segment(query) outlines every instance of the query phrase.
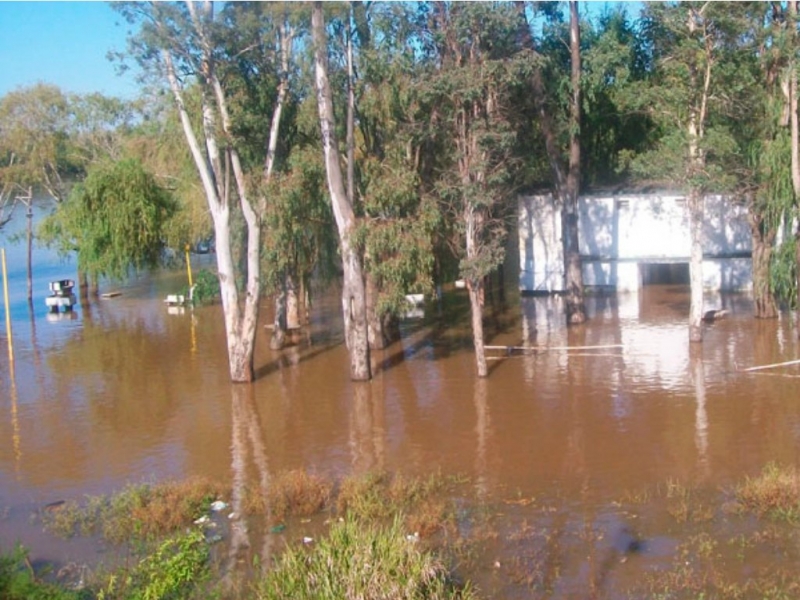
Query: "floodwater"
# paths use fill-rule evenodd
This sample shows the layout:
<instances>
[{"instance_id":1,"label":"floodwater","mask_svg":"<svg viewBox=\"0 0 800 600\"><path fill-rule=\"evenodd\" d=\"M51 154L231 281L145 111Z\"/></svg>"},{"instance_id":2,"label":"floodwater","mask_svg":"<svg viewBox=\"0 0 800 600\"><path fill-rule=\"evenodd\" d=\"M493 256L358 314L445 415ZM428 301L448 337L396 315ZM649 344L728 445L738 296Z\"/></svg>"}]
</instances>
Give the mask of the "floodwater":
<instances>
[{"instance_id":1,"label":"floodwater","mask_svg":"<svg viewBox=\"0 0 800 600\"><path fill-rule=\"evenodd\" d=\"M0 351L0 549L8 550L18 539L31 549L33 558L62 564L98 551L89 541L59 541L30 520L31 514L51 502L120 490L125 484L201 475L229 482L300 468L335 478L376 469L422 476L434 471L467 476L477 496L496 509L494 524L498 534L484 541L473 577L489 598L529 598L538 589L555 598L614 597L647 569L668 568L680 539L657 505L640 504L637 514L619 508L625 500L677 481L716 493L760 472L768 462L797 466L800 432L797 366L746 372L747 367L789 361L798 357L797 329L791 318L755 321L748 296L708 296L706 308L726 308L728 317L706 326L703 345L688 344L688 289L678 286L651 286L636 295L589 298L589 324L569 329L562 326L558 298L523 298L508 291L505 306L487 300L487 343L494 346L536 346L537 352L492 351L490 378L476 381L468 327L468 302L462 291L451 290L425 306L425 318L403 321L401 340L373 357L375 377L369 384L350 383L336 292L317 298L303 343L278 353L268 350L268 330L259 330L256 384L232 387L228 381L223 325L219 306L172 314L162 300L186 284L183 270L141 275L121 284L105 282L101 291L120 290L116 299L98 299L68 315L49 315L44 303L49 279L75 278L75 265L40 247L34 253L35 290L32 310L26 302L24 245L4 242L9 258L14 362L10 365L4 329ZM628 548L627 535L647 538L640 556L626 562L608 558ZM194 256L195 268L214 259Z\"/></svg>"}]
</instances>

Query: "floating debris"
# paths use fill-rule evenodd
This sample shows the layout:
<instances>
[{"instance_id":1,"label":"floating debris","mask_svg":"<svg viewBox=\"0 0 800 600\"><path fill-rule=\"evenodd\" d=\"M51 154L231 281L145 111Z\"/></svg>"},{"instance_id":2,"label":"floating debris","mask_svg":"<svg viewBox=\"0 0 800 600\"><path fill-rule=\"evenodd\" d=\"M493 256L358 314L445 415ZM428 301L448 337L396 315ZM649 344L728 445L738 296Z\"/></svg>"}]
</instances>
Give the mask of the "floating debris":
<instances>
[{"instance_id":1,"label":"floating debris","mask_svg":"<svg viewBox=\"0 0 800 600\"><path fill-rule=\"evenodd\" d=\"M210 506L211 510L215 512L219 512L227 508L228 504L223 501L219 500L218 501L214 501Z\"/></svg>"}]
</instances>

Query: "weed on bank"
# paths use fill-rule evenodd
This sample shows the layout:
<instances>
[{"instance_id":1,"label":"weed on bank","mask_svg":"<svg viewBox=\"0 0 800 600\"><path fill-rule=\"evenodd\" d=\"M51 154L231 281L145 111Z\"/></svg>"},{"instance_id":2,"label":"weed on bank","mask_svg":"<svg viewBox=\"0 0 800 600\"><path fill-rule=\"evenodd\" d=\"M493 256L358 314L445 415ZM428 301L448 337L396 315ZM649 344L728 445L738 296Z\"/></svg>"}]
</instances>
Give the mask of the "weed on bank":
<instances>
[{"instance_id":1,"label":"weed on bank","mask_svg":"<svg viewBox=\"0 0 800 600\"><path fill-rule=\"evenodd\" d=\"M760 473L724 491L695 488L675 480L624 496L615 509L636 519L643 534L612 543L591 522L574 530L560 521L558 506L523 498L493 506L471 501L459 486L467 482L438 475L420 479L375 472L334 483L299 470L273 476L268 491L253 489L241 496L243 511L252 516L249 527L263 526L265 535L314 520L321 529L309 543L292 535L279 550L256 564L232 589L224 582L229 576L216 559L209 532L193 522L216 499L230 492L194 482L161 486L130 486L114 497L89 498L82 506L67 504L47 515L47 528L69 534L93 531L115 541L123 531L137 539L135 560L111 573L93 572L82 591L58 587L33 571L21 548L0 561L0 599L49 598L60 600L99 598L106 600L165 598L234 598L238 600L391 598L429 600L478 598L478 592L469 584L460 584L450 566L457 563L460 576L473 578L492 563L498 594L510 590L535 598L549 597L564 583L567 554L575 550L570 530L583 545L577 550L595 558L595 569L584 583L601 596L669 599L702 598L800 598L800 576L793 567L800 559L800 475L796 469L769 465ZM649 539L675 540L671 555L648 557ZM639 577L618 588L613 575L643 560ZM519 506L521 522L505 532L502 517ZM510 553L487 564L484 545Z\"/></svg>"},{"instance_id":2,"label":"weed on bank","mask_svg":"<svg viewBox=\"0 0 800 600\"><path fill-rule=\"evenodd\" d=\"M317 476L295 470L274 476L267 492L252 489L245 492L242 508L246 514L267 518L264 523L267 528L288 519L328 512L328 530L313 544L290 544L270 561L270 566L247 583L238 583L233 593L224 581L227 575L214 560L209 532L199 525L214 500L230 496L230 491L203 479L150 485L130 485L112 496L89 497L82 503L68 502L49 507L40 514L45 529L62 536L99 535L113 543L131 542L138 557L129 564L108 573L96 571L79 591L56 586L27 567L23 549L3 562L8 579L0 579L0 599L29 598L131 600L213 598L264 599L273 598L361 598L366 600L390 597L399 600L475 599L469 586L456 585L442 558L420 543L420 537L447 529L453 521L453 512L441 497L456 480L435 475L419 480L373 473L346 479L337 487ZM11 594L23 584L28 586L20 597Z\"/></svg>"}]
</instances>

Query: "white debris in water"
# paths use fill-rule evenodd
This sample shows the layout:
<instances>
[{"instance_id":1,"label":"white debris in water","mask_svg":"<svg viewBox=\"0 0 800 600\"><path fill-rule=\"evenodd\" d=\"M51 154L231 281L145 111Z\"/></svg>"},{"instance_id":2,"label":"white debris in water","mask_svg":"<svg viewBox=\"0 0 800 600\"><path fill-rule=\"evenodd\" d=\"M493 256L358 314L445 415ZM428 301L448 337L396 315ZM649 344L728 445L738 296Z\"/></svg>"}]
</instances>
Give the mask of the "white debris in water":
<instances>
[{"instance_id":1,"label":"white debris in water","mask_svg":"<svg viewBox=\"0 0 800 600\"><path fill-rule=\"evenodd\" d=\"M203 525L207 523L209 523L210 519L207 515L204 515L195 520L194 523L198 525Z\"/></svg>"},{"instance_id":2,"label":"white debris in water","mask_svg":"<svg viewBox=\"0 0 800 600\"><path fill-rule=\"evenodd\" d=\"M228 507L228 504L222 501L218 500L213 502L210 507L212 511L217 512L221 511Z\"/></svg>"}]
</instances>

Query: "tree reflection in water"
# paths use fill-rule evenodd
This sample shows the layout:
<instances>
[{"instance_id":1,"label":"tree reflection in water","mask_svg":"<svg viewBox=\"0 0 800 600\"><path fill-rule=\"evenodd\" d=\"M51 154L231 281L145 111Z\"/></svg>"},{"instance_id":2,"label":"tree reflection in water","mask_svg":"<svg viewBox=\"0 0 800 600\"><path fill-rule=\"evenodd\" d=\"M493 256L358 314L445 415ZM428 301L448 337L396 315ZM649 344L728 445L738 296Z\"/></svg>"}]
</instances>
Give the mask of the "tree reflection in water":
<instances>
[{"instance_id":1,"label":"tree reflection in water","mask_svg":"<svg viewBox=\"0 0 800 600\"><path fill-rule=\"evenodd\" d=\"M232 441L231 445L232 457L232 485L229 550L226 563L224 567L226 585L230 588L234 588L242 569L247 566L246 556L251 547L250 535L247 522L245 503L248 485L247 467L249 454L258 476L258 491L266 505L265 516L265 523L269 523L271 514L269 503L269 493L270 479L267 456L262 434L261 422L255 402L255 385L231 385L232 401L231 409L232 419ZM271 537L264 532L261 558L262 564L269 565L272 554Z\"/></svg>"},{"instance_id":2,"label":"tree reflection in water","mask_svg":"<svg viewBox=\"0 0 800 600\"><path fill-rule=\"evenodd\" d=\"M706 479L710 473L708 457L708 418L706 408L706 392L705 369L702 353L702 347L697 344L691 344L690 351L691 370L695 390L696 400L695 423L695 443L698 454L698 465L701 478Z\"/></svg>"},{"instance_id":3,"label":"tree reflection in water","mask_svg":"<svg viewBox=\"0 0 800 600\"><path fill-rule=\"evenodd\" d=\"M474 385L474 401L476 413L476 425L475 429L477 442L476 449L475 467L476 489L479 498L484 499L488 496L490 489L487 460L487 448L491 432L491 418L487 398L487 378L476 378Z\"/></svg>"},{"instance_id":4,"label":"tree reflection in water","mask_svg":"<svg viewBox=\"0 0 800 600\"><path fill-rule=\"evenodd\" d=\"M363 474L373 471L382 471L385 465L384 422L383 405L382 401L376 401L375 396L380 400L382 396L380 393L373 395L373 385L378 386L382 385L380 374L373 382L365 383L353 383L353 396L350 417L350 430L348 442L351 454L351 466L353 474Z\"/></svg>"}]
</instances>

